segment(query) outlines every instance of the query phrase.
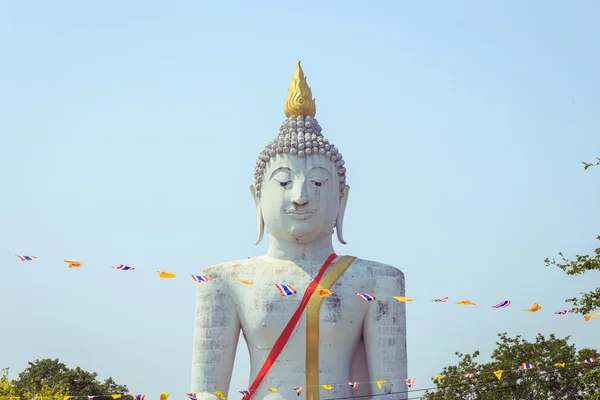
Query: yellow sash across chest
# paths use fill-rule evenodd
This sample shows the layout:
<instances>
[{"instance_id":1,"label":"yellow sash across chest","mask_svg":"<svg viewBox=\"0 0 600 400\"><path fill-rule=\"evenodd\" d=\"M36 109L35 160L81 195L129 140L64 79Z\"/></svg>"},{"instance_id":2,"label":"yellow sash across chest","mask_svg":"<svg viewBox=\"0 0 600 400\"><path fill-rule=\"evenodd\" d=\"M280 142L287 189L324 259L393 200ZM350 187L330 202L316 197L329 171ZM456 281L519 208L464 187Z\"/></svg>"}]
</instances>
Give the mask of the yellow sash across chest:
<instances>
[{"instance_id":1,"label":"yellow sash across chest","mask_svg":"<svg viewBox=\"0 0 600 400\"><path fill-rule=\"evenodd\" d=\"M319 289L325 289L330 290L331 288L345 272L356 258L352 256L343 256L330 270L321 280L317 289L313 294L308 302L306 314L306 389L305 394L307 400L319 400L319 332L320 310L324 297L319 296Z\"/></svg>"}]
</instances>

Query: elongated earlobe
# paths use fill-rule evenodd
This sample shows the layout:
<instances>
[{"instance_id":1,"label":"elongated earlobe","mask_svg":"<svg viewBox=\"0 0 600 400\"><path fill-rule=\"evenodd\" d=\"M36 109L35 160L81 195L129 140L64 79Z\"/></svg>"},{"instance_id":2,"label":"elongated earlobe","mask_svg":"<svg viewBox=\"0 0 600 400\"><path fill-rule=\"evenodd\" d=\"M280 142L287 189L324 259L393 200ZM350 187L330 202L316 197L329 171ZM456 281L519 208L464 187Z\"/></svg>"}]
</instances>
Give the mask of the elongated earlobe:
<instances>
[{"instance_id":1,"label":"elongated earlobe","mask_svg":"<svg viewBox=\"0 0 600 400\"><path fill-rule=\"evenodd\" d=\"M258 229L256 241L255 241L254 245L258 245L261 242L264 235L264 221L261 210L260 205L260 199L257 195L256 189L254 185L250 185L250 189L255 206L256 215L257 219L257 225Z\"/></svg>"},{"instance_id":2,"label":"elongated earlobe","mask_svg":"<svg viewBox=\"0 0 600 400\"><path fill-rule=\"evenodd\" d=\"M344 194L340 201L340 206L339 208L335 226L336 226L337 237L340 243L347 244L343 237L343 221L347 203L350 188L347 184L344 189Z\"/></svg>"}]
</instances>

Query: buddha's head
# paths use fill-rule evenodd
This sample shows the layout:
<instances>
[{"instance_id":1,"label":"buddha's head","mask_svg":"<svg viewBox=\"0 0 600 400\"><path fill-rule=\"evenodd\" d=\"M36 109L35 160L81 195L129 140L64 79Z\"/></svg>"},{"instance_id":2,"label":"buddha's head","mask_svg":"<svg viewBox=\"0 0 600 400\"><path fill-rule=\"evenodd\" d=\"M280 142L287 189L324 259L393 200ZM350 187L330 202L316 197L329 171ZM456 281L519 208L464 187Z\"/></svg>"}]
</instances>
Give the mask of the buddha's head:
<instances>
[{"instance_id":1,"label":"buddha's head","mask_svg":"<svg viewBox=\"0 0 600 400\"><path fill-rule=\"evenodd\" d=\"M334 228L341 243L345 244L342 231L343 219L350 187L346 185L346 172L341 152L322 135L320 126L315 118L316 106L310 88L307 83L299 61L288 92L284 110L287 118L280 128L278 136L262 150L256 163L255 181L251 188L252 195L255 203L258 223L258 235L255 245L261 241L266 227L268 234L280 240L305 244L317 241L333 233Z\"/></svg>"}]
</instances>

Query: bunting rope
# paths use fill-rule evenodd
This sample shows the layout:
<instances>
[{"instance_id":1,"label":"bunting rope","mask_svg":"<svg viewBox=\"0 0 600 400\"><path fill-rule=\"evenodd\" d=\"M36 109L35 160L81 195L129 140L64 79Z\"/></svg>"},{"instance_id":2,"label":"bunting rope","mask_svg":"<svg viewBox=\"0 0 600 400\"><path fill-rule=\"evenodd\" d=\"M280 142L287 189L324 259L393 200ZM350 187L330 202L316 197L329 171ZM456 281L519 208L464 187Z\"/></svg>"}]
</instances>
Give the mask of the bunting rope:
<instances>
[{"instance_id":1,"label":"bunting rope","mask_svg":"<svg viewBox=\"0 0 600 400\"><path fill-rule=\"evenodd\" d=\"M290 285L283 282L274 285L282 296L291 296L298 292ZM357 293L355 295L363 301L368 302L377 300L377 295L370 293ZM178 275L174 272L157 270L158 277L161 279L175 279ZM198 283L208 283L214 279L206 275L198 275L190 274L191 278ZM79 261L66 260L62 261L71 269L78 269L83 267L83 263ZM498 309L508 308L514 303L509 300L504 300L496 304L488 307ZM123 264L110 267L119 271L136 271L136 268ZM543 308L538 303L534 303L531 307L521 310L527 312L540 312ZM17 254L16 256L23 262L28 262L37 260L38 256L30 256ZM462 299L454 303L457 305L464 306L477 306L479 305L469 300ZM401 303L406 303L413 302L413 299L405 296L393 296L391 297ZM252 287L255 282L239 277L233 278L233 280ZM575 313L572 309L555 310L554 315L565 315ZM449 303L449 297L429 299L429 302L436 303ZM322 289L318 291L320 297L327 297L335 294L326 289ZM595 318L600 316L600 312L585 316L583 316L584 321L587 322Z\"/></svg>"},{"instance_id":2,"label":"bunting rope","mask_svg":"<svg viewBox=\"0 0 600 400\"><path fill-rule=\"evenodd\" d=\"M538 375L550 375L566 371L581 370L585 369L590 370L600 368L600 365L591 365L596 363L596 358L589 358L580 363L575 364L559 363L538 367L532 364L522 363L520 368L507 370L497 370L485 369L481 370L477 368L472 369L462 374L466 380L462 383L458 383L420 389L408 389L404 391L399 391L387 393L374 393L370 395L363 395L357 396L328 398L323 400L341 400L365 397L369 397L382 396L394 394L404 394L432 390L438 391L449 388L465 386L473 384L471 380L478 376L493 373L500 382L503 372L516 372L520 373L519 377L526 377L528 373L524 371L536 369ZM89 400L93 400L101 398L111 398L115 400L121 398L122 394L106 395L70 396L33 396L30 400L59 399L66 400L82 398ZM364 384L377 383L380 390L383 386L383 383L400 382L395 380L381 380L379 381L372 381L354 382L320 385L324 388L328 386L330 391L333 386L347 386L351 384L355 384L355 391L358 387L357 383ZM0 400L20 400L22 397L14 396L0 396ZM146 394L138 394L133 396L135 400L146 400ZM185 393L189 400L196 400L197 393ZM160 393L160 400L167 400L171 393ZM431 378L440 382L446 376L438 375ZM221 391L215 391L214 394L224 400L226 400ZM258 389L265 391L277 392L280 388ZM403 380L410 387L407 381L411 381L414 386L415 378ZM295 389L303 387L288 388L283 389Z\"/></svg>"},{"instance_id":3,"label":"bunting rope","mask_svg":"<svg viewBox=\"0 0 600 400\"><path fill-rule=\"evenodd\" d=\"M421 389L410 389L387 393L375 393L368 395L362 395L343 397L330 397L323 400L343 400L360 398L365 397L376 397L393 395L398 394L407 394L432 390L441 391L445 389L454 388L465 386L472 385L471 380L466 382L437 386L433 386ZM111 395L79 396L36 396L31 398L31 400L40 400L49 399L56 400L62 398L64 400L84 398L88 400L93 400L97 398L110 398L117 399L121 398L122 394L115 394ZM585 368L589 370L600 368L600 365L570 364L570 368L555 368L546 370L539 368L539 375L551 375L555 373L567 370L575 370ZM506 385L502 385L485 389L488 390L507 389L513 387L518 387L517 383ZM0 400L20 400L20 397L14 396L0 396ZM145 400L146 394L133 395L135 400ZM171 393L160 393L160 400L167 400ZM189 400L196 400L196 393L185 393ZM422 395L418 397L411 397L406 400L413 399L421 399ZM522 369L512 370L513 371L525 372ZM483 375L478 372L477 376ZM373 383L371 382L361 382L364 383ZM526 377L526 374L521 375Z\"/></svg>"}]
</instances>

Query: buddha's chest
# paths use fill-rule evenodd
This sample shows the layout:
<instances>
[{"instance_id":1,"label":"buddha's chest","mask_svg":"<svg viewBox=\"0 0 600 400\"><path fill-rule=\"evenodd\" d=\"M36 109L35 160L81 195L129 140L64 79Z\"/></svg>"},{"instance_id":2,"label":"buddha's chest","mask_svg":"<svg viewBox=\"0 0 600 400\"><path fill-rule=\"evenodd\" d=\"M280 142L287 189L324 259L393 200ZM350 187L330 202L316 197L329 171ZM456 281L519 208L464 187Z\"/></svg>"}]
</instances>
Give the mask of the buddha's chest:
<instances>
[{"instance_id":1,"label":"buddha's chest","mask_svg":"<svg viewBox=\"0 0 600 400\"><path fill-rule=\"evenodd\" d=\"M309 277L296 276L285 281L270 279L255 282L247 287L239 287L236 291L236 306L246 340L253 347L266 350L272 348L277 339L299 307L306 289L310 283ZM331 288L332 295L324 297L314 295L293 330L289 342L300 345L306 341L307 319L318 321L319 336L321 344L329 344L340 340L340 337L349 338L354 337L359 338L362 331L363 322L369 306L376 306L375 302L366 302L355 293L366 289L343 278ZM277 284L289 286L277 288Z\"/></svg>"}]
</instances>

